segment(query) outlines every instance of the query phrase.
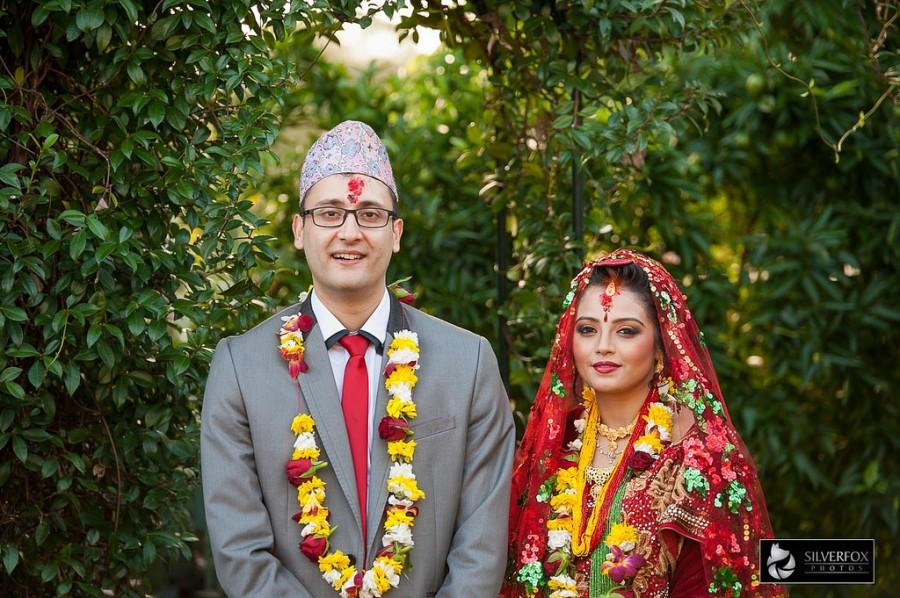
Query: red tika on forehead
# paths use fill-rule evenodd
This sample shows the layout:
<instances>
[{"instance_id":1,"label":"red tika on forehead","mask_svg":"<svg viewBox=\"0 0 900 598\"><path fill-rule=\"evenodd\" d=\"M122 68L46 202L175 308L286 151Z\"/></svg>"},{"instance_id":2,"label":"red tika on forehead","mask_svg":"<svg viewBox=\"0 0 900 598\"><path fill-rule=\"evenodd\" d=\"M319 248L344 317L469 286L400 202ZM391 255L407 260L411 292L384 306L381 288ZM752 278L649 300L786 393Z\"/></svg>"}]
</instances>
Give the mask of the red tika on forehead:
<instances>
[{"instance_id":1,"label":"red tika on forehead","mask_svg":"<svg viewBox=\"0 0 900 598\"><path fill-rule=\"evenodd\" d=\"M619 294L619 289L615 280L610 280L603 293L600 300L604 313L604 322L608 321L608 313L612 306L614 296Z\"/></svg>"},{"instance_id":2,"label":"red tika on forehead","mask_svg":"<svg viewBox=\"0 0 900 598\"><path fill-rule=\"evenodd\" d=\"M359 200L365 186L365 181L359 177L353 177L347 182L348 194L347 198L351 204L356 204Z\"/></svg>"}]
</instances>

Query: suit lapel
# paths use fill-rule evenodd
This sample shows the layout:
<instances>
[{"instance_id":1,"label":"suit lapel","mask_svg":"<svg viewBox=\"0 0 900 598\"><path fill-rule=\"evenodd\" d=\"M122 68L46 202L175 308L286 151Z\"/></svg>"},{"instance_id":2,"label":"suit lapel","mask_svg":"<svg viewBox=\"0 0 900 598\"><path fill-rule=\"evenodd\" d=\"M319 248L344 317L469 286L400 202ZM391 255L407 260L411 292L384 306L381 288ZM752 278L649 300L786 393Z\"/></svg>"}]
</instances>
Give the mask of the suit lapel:
<instances>
[{"instance_id":1,"label":"suit lapel","mask_svg":"<svg viewBox=\"0 0 900 598\"><path fill-rule=\"evenodd\" d=\"M386 406L389 398L384 383L383 373L388 361L387 350L396 332L409 327L402 306L392 293L390 313L378 381L378 389L376 398L374 424L371 432L373 436L371 445L367 512L367 525L368 561L373 561L376 551L374 543L377 538L387 500L387 479L391 462L387 453L386 442L378 435L378 424L386 414Z\"/></svg>"},{"instance_id":2,"label":"suit lapel","mask_svg":"<svg viewBox=\"0 0 900 598\"><path fill-rule=\"evenodd\" d=\"M323 460L327 460L332 468L354 516L357 530L361 528L361 520L358 504L355 478L340 398L338 394L330 361L319 326L314 325L305 339L306 350L304 358L309 367L308 371L299 375L298 380L301 391L311 414L316 422L316 429L321 439L324 452ZM312 315L312 310L308 299L301 307L301 312Z\"/></svg>"}]
</instances>

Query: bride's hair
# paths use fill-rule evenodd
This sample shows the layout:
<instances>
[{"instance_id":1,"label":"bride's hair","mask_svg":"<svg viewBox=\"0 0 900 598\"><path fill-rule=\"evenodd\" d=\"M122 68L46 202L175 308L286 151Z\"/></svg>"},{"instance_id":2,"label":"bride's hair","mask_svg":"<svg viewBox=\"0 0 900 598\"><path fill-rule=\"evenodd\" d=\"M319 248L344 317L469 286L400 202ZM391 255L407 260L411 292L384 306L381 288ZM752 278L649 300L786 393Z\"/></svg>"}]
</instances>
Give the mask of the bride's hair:
<instances>
[{"instance_id":1,"label":"bride's hair","mask_svg":"<svg viewBox=\"0 0 900 598\"><path fill-rule=\"evenodd\" d=\"M656 342L656 346L660 353L664 353L655 304L651 294L649 278L641 267L633 263L628 263L620 266L598 266L594 268L589 279L588 288L595 286L604 288L612 281L621 289L626 289L636 294L645 310L645 314L653 325Z\"/></svg>"}]
</instances>

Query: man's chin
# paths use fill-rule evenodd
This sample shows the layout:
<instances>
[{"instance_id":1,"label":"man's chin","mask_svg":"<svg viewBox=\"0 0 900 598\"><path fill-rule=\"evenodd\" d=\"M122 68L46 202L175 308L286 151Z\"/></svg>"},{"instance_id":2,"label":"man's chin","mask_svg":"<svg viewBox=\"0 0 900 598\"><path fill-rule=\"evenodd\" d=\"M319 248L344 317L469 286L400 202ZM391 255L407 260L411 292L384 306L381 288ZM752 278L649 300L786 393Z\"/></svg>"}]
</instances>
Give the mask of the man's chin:
<instances>
[{"instance_id":1,"label":"man's chin","mask_svg":"<svg viewBox=\"0 0 900 598\"><path fill-rule=\"evenodd\" d=\"M357 297L368 296L375 293L381 293L385 285L384 281L373 281L370 279L363 280L356 278L345 277L340 279L331 281L326 285L322 285L323 289L331 294L346 297Z\"/></svg>"}]
</instances>

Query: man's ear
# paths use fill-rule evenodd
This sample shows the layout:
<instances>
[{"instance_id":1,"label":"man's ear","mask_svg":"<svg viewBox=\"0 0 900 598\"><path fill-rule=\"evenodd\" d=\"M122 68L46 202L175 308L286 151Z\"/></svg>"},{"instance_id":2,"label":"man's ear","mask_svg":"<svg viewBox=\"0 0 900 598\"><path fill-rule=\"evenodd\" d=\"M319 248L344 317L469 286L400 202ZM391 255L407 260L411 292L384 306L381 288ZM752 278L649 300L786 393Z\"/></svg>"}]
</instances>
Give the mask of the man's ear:
<instances>
[{"instance_id":1,"label":"man's ear","mask_svg":"<svg viewBox=\"0 0 900 598\"><path fill-rule=\"evenodd\" d=\"M393 238L393 248L392 246L393 253L399 252L400 248L400 240L402 236L403 230L403 224L404 224L402 219L395 219L392 224Z\"/></svg>"},{"instance_id":2,"label":"man's ear","mask_svg":"<svg viewBox=\"0 0 900 598\"><path fill-rule=\"evenodd\" d=\"M294 214L292 222L292 229L294 236L294 245L296 249L301 250L303 249L303 241L304 219L300 214Z\"/></svg>"}]
</instances>

